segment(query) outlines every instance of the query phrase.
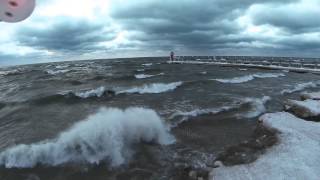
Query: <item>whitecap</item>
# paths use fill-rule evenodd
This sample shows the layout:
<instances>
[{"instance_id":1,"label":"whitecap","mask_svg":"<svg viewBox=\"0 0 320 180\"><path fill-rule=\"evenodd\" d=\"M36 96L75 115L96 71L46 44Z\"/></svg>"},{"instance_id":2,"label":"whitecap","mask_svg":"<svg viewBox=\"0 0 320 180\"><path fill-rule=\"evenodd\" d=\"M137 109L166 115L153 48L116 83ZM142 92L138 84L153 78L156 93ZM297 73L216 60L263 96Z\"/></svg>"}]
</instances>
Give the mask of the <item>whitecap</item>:
<instances>
[{"instance_id":1,"label":"whitecap","mask_svg":"<svg viewBox=\"0 0 320 180\"><path fill-rule=\"evenodd\" d=\"M158 73L160 74L153 75L143 74L139 74L135 75L135 78L138 79L144 79L152 77L164 75L164 73Z\"/></svg>"},{"instance_id":2,"label":"whitecap","mask_svg":"<svg viewBox=\"0 0 320 180\"><path fill-rule=\"evenodd\" d=\"M141 65L145 66L152 66L154 64L152 63L146 63Z\"/></svg>"},{"instance_id":3,"label":"whitecap","mask_svg":"<svg viewBox=\"0 0 320 180\"><path fill-rule=\"evenodd\" d=\"M169 84L161 83L157 83L149 84L142 86L138 87L134 87L126 90L118 91L117 94L128 93L148 94L153 94L162 93L175 90L177 88L183 84L182 82L175 82L171 83L167 83Z\"/></svg>"},{"instance_id":4,"label":"whitecap","mask_svg":"<svg viewBox=\"0 0 320 180\"><path fill-rule=\"evenodd\" d=\"M256 78L274 78L286 76L282 73L256 73L258 74L254 74L242 76L228 79L212 79L214 80L223 83L234 83L232 84L248 82L255 79Z\"/></svg>"},{"instance_id":5,"label":"whitecap","mask_svg":"<svg viewBox=\"0 0 320 180\"><path fill-rule=\"evenodd\" d=\"M76 95L78 97L82 98L86 99L84 98L97 97L102 97L104 94L106 90L105 87L98 87L100 88L85 91L83 92L78 92L73 94Z\"/></svg>"},{"instance_id":6,"label":"whitecap","mask_svg":"<svg viewBox=\"0 0 320 180\"><path fill-rule=\"evenodd\" d=\"M47 70L46 72L51 75L63 74L68 72L71 70Z\"/></svg>"},{"instance_id":7,"label":"whitecap","mask_svg":"<svg viewBox=\"0 0 320 180\"><path fill-rule=\"evenodd\" d=\"M201 115L212 114L217 114L221 112L227 111L236 107L228 106L222 106L224 107L216 108L199 109L195 109L191 111L179 111L179 110L173 113L169 118L169 119L173 120L177 118L182 117L178 120L174 120L176 121L172 122L171 127L172 128L176 127L180 124L188 120L193 117L196 117Z\"/></svg>"},{"instance_id":8,"label":"whitecap","mask_svg":"<svg viewBox=\"0 0 320 180\"><path fill-rule=\"evenodd\" d=\"M102 162L108 162L110 166L115 167L126 163L130 158L132 150L132 145L143 142L152 142L164 145L173 144L175 140L173 136L169 134L168 129L164 124L162 119L153 110L141 108L131 108L123 110L112 108L108 109L102 108L95 114L88 117L87 119L76 124L68 130L60 134L57 138L28 145L21 144L10 148L0 153L0 165L10 168L30 168L39 165L56 166L68 163L81 163L98 164Z\"/></svg>"},{"instance_id":9,"label":"whitecap","mask_svg":"<svg viewBox=\"0 0 320 180\"><path fill-rule=\"evenodd\" d=\"M306 82L308 83L303 83L297 84L291 89L286 89L281 91L281 94L288 94L296 92L302 91L308 88L313 88L318 87L316 86L320 83L310 82Z\"/></svg>"},{"instance_id":10,"label":"whitecap","mask_svg":"<svg viewBox=\"0 0 320 180\"><path fill-rule=\"evenodd\" d=\"M265 104L272 99L268 96L265 96L261 98L246 98L242 101L245 103L250 103L251 109L247 112L243 114L240 115L241 117L252 118L256 117L266 112L266 109Z\"/></svg>"}]
</instances>

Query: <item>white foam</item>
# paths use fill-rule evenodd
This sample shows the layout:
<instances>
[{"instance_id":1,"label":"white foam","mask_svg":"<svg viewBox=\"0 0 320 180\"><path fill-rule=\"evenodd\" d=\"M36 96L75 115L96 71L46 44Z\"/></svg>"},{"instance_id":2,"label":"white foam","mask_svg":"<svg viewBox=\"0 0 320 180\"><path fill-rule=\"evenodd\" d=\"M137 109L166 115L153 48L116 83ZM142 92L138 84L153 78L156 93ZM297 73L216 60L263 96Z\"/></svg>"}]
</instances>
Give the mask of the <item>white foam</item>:
<instances>
[{"instance_id":1,"label":"white foam","mask_svg":"<svg viewBox=\"0 0 320 180\"><path fill-rule=\"evenodd\" d=\"M229 79L213 79L213 80L223 83L232 83L236 84L237 83L241 83L248 82L255 79L256 78L274 78L286 76L282 73L256 73L258 74L244 75L246 76L237 77Z\"/></svg>"},{"instance_id":2,"label":"white foam","mask_svg":"<svg viewBox=\"0 0 320 180\"><path fill-rule=\"evenodd\" d=\"M54 67L57 69L64 69L69 67L71 65L58 65Z\"/></svg>"},{"instance_id":3,"label":"white foam","mask_svg":"<svg viewBox=\"0 0 320 180\"><path fill-rule=\"evenodd\" d=\"M215 114L232 109L235 107L229 106L222 106L224 107L217 108L199 109L195 109L191 111L177 111L170 116L169 119L174 119L178 117L180 117L182 118L177 121L173 122L172 121L171 128L177 127L180 124L184 122L193 117L196 117L201 115L210 114Z\"/></svg>"},{"instance_id":4,"label":"white foam","mask_svg":"<svg viewBox=\"0 0 320 180\"><path fill-rule=\"evenodd\" d=\"M16 69L14 70L4 71L0 71L0 76L4 76L18 73L20 72L20 71Z\"/></svg>"},{"instance_id":5,"label":"white foam","mask_svg":"<svg viewBox=\"0 0 320 180\"><path fill-rule=\"evenodd\" d=\"M98 164L103 161L109 162L111 166L118 166L124 164L130 159L131 145L143 142L154 142L163 145L174 143L174 137L168 133L168 129L164 124L162 120L155 111L149 109L139 108L130 108L125 110L115 109L110 109L102 108L95 114L90 116L85 120L76 124L70 129L62 133L55 139L45 141L28 145L18 145L8 149L0 153L0 164L8 168L26 168L33 167L39 164L52 166L56 166L67 163L85 163Z\"/></svg>"},{"instance_id":6,"label":"white foam","mask_svg":"<svg viewBox=\"0 0 320 180\"><path fill-rule=\"evenodd\" d=\"M69 72L71 70L47 70L46 72L49 74L53 75L62 74Z\"/></svg>"},{"instance_id":7,"label":"white foam","mask_svg":"<svg viewBox=\"0 0 320 180\"><path fill-rule=\"evenodd\" d=\"M136 80L137 79L141 79L150 78L151 77L164 75L164 73L158 73L160 74L153 75L141 74L135 75Z\"/></svg>"},{"instance_id":8,"label":"white foam","mask_svg":"<svg viewBox=\"0 0 320 180\"><path fill-rule=\"evenodd\" d=\"M313 88L317 87L317 85L318 83L311 82L307 82L307 83L296 84L292 89L286 89L282 91L281 90L281 94L288 94L296 92L302 91L308 88Z\"/></svg>"},{"instance_id":9,"label":"white foam","mask_svg":"<svg viewBox=\"0 0 320 180\"><path fill-rule=\"evenodd\" d=\"M245 98L243 101L246 103L250 103L251 107L251 108L248 113L242 114L240 116L248 118L253 118L258 116L266 112L266 109L265 104L272 99L268 96L265 96L261 98Z\"/></svg>"},{"instance_id":10,"label":"white foam","mask_svg":"<svg viewBox=\"0 0 320 180\"><path fill-rule=\"evenodd\" d=\"M303 179L314 180L318 180L320 176L320 152L319 154L320 145L319 141L320 137L320 124L318 123L306 121L298 118L288 113L282 112L276 113L266 114L261 117L260 118L266 126L275 128L282 133L278 135L280 139L280 143L270 149L256 161L250 164L240 165L229 167L223 166L219 168L215 168L212 172L212 179L219 180L263 180L267 179L278 180L288 179L293 180L299 180Z\"/></svg>"},{"instance_id":11,"label":"white foam","mask_svg":"<svg viewBox=\"0 0 320 180\"><path fill-rule=\"evenodd\" d=\"M163 83L157 83L149 84L139 87L134 87L126 90L118 91L117 94L128 93L149 94L148 93L154 94L158 93L162 93L175 90L175 89L183 84L182 82L175 82L167 84Z\"/></svg>"},{"instance_id":12,"label":"white foam","mask_svg":"<svg viewBox=\"0 0 320 180\"><path fill-rule=\"evenodd\" d=\"M77 96L81 98L82 98L86 99L84 98L95 97L102 97L104 94L106 90L105 87L98 87L100 88L89 90L88 91L73 93Z\"/></svg>"},{"instance_id":13,"label":"white foam","mask_svg":"<svg viewBox=\"0 0 320 180\"><path fill-rule=\"evenodd\" d=\"M154 64L152 63L146 63L141 65L145 66L152 66Z\"/></svg>"},{"instance_id":14,"label":"white foam","mask_svg":"<svg viewBox=\"0 0 320 180\"><path fill-rule=\"evenodd\" d=\"M249 69L243 68L239 68L240 71L247 71Z\"/></svg>"}]
</instances>

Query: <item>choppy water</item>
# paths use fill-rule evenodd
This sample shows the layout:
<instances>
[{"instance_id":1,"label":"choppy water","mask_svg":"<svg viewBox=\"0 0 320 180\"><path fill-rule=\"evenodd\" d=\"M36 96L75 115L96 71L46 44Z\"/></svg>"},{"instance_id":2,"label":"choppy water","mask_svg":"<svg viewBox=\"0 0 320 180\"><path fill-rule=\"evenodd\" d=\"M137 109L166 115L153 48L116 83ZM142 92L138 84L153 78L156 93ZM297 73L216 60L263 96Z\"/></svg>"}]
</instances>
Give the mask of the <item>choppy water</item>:
<instances>
[{"instance_id":1,"label":"choppy water","mask_svg":"<svg viewBox=\"0 0 320 180\"><path fill-rule=\"evenodd\" d=\"M249 137L256 123L257 117L263 113L282 110L282 100L289 98L298 98L299 91L320 90L319 76L312 74L301 74L279 71L198 65L166 64L164 59L158 58L106 60L53 63L0 68L0 180L27 179L48 179L52 180L91 179L167 179L175 174L175 168L181 165L198 167L212 165L215 155L227 146L239 143Z\"/></svg>"}]
</instances>

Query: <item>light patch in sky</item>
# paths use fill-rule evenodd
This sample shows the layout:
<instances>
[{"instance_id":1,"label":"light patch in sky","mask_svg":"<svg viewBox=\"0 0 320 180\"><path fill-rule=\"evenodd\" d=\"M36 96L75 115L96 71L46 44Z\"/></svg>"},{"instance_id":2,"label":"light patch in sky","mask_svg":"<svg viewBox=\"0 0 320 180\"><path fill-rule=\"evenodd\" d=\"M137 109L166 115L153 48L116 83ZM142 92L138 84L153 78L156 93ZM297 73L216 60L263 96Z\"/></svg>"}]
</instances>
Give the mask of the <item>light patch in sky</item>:
<instances>
[{"instance_id":1,"label":"light patch in sky","mask_svg":"<svg viewBox=\"0 0 320 180\"><path fill-rule=\"evenodd\" d=\"M55 0L47 4L39 10L39 15L42 16L54 17L59 16L79 17L84 18L92 19L99 18L99 16L108 14L109 9L108 11L109 5L109 1L107 0Z\"/></svg>"}]
</instances>

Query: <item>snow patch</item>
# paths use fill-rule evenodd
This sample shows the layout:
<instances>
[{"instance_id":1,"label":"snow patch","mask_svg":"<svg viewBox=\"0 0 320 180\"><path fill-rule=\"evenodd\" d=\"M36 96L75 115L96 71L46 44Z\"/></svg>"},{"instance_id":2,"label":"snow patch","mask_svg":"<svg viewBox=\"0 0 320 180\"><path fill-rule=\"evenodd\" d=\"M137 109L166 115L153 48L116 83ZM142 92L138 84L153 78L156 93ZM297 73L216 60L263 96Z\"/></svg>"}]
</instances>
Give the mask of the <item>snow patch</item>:
<instances>
[{"instance_id":1,"label":"snow patch","mask_svg":"<svg viewBox=\"0 0 320 180\"><path fill-rule=\"evenodd\" d=\"M320 123L305 121L285 112L279 112L275 113L266 114L261 117L260 118L266 126L276 129L281 132L278 136L280 140L280 144L275 146L270 149L256 161L254 163L228 167L223 166L212 171L212 180L248 180L246 179L263 180L267 179L280 180L286 179L297 180L305 179L312 180L318 180L320 176L320 152L319 154L320 145L319 141L320 137Z\"/></svg>"},{"instance_id":2,"label":"snow patch","mask_svg":"<svg viewBox=\"0 0 320 180\"><path fill-rule=\"evenodd\" d=\"M310 93L304 92L303 94L302 92L302 97L305 99L307 99L320 100L320 92L314 92Z\"/></svg>"},{"instance_id":3,"label":"snow patch","mask_svg":"<svg viewBox=\"0 0 320 180\"><path fill-rule=\"evenodd\" d=\"M302 110L305 110L306 112L309 116L319 116L320 114L320 101L309 99L308 100L302 101L293 100L289 100L290 104L292 104L292 105L297 107ZM289 108L288 106L287 108Z\"/></svg>"}]
</instances>

